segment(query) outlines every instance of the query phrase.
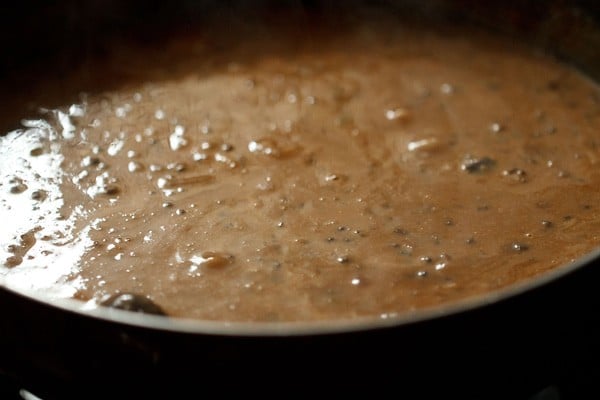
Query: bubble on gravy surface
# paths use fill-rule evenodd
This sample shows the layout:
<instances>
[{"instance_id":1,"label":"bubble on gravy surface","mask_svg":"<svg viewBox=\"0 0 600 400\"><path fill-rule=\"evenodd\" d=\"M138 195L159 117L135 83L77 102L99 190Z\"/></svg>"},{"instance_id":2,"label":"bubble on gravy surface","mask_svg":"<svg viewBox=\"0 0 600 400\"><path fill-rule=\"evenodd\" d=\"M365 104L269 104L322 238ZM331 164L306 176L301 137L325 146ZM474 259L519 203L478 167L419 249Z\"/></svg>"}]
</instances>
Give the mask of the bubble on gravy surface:
<instances>
[{"instance_id":1,"label":"bubble on gravy surface","mask_svg":"<svg viewBox=\"0 0 600 400\"><path fill-rule=\"evenodd\" d=\"M94 69L99 77L120 76L119 84L82 93L75 102L38 105L37 112L20 115L22 126L0 137L0 279L4 285L21 290L38 290L55 297L72 297L96 306L123 292L145 296L169 316L224 321L301 321L378 316L386 319L425 308L454 303L542 275L595 249L600 242L600 92L597 86L568 66L499 38L459 30L443 34L407 26L356 26L336 34L267 36L226 48L210 37L190 34L163 43L158 53L145 47L115 51Z\"/></svg>"}]
</instances>

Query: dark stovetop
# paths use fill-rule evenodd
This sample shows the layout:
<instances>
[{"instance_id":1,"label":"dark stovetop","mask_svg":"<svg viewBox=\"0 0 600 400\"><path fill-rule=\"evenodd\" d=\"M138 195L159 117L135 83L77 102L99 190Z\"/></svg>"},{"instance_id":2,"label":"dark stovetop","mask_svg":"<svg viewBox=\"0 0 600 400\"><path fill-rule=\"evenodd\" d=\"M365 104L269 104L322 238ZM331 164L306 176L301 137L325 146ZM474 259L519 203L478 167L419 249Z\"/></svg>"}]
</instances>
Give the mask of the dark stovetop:
<instances>
[{"instance_id":1,"label":"dark stovetop","mask_svg":"<svg viewBox=\"0 0 600 400\"><path fill-rule=\"evenodd\" d=\"M600 399L600 365L591 365L587 362L580 365L573 365L572 371L568 375L532 394L527 393L520 397L506 400L567 400ZM25 391L13 380L4 375L0 374L0 399L5 400L36 400L35 394L33 398L29 392Z\"/></svg>"}]
</instances>

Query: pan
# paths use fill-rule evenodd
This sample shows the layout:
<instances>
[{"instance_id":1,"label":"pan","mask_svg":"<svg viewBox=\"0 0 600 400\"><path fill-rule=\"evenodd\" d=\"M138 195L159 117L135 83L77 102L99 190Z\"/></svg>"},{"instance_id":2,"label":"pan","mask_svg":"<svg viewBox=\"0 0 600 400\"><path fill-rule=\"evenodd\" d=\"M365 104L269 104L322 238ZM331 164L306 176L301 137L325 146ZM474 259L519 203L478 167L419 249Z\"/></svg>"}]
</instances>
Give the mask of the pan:
<instances>
[{"instance_id":1,"label":"pan","mask_svg":"<svg viewBox=\"0 0 600 400\"><path fill-rule=\"evenodd\" d=\"M583 387L571 384L574 380L599 393L585 374L597 370L599 326L597 284L600 278L600 249L526 282L471 299L386 319L379 318L301 323L248 323L183 320L106 308L87 310L74 300L49 300L41 294L0 287L0 368L8 397L23 389L43 399L144 398L198 398L212 394L225 395L289 396L362 395L372 397L390 395L401 398L525 398L578 398ZM128 41L158 47L165 36L203 24L240 18L251 23L268 23L265 14L290 12L298 18L288 21L299 29L314 29L345 10L367 6L422 24L469 23L511 36L515 41L530 43L575 66L593 79L600 79L600 9L591 1L506 2L446 1L354 1L341 3L312 0L301 1L213 2L208 1L146 2L94 1L88 2L65 1L43 4L24 2L5 7L2 17L3 74L5 109L16 113L27 107L26 97L14 93L36 87L45 79L59 79L69 74L75 65L100 59L115 41ZM112 88L118 81L101 82L102 89ZM10 128L10 118L2 117L2 128ZM66 91L53 100L61 101Z\"/></svg>"}]
</instances>

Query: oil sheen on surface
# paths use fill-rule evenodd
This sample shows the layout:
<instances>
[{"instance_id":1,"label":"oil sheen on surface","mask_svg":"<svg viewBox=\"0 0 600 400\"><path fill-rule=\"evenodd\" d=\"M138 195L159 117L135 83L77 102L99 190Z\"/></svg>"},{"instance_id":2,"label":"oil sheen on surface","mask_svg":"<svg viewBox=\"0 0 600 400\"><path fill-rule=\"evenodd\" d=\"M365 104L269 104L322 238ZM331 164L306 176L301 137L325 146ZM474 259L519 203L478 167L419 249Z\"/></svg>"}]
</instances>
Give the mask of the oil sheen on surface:
<instances>
[{"instance_id":1,"label":"oil sheen on surface","mask_svg":"<svg viewBox=\"0 0 600 400\"><path fill-rule=\"evenodd\" d=\"M81 94L72 102L58 104L38 101L35 111L13 116L22 126L0 137L0 276L2 284L18 289L41 290L55 297L74 297L93 305L118 292L146 295L170 316L224 321L296 321L379 316L383 319L484 294L543 274L595 249L600 243L600 90L577 72L544 56L485 35L453 30L437 32L380 24L381 29L359 24L331 35L258 35L256 39L222 46L215 38L190 34L161 44L161 49L117 47L99 63L60 85ZM114 83L86 87L95 78Z\"/></svg>"}]
</instances>

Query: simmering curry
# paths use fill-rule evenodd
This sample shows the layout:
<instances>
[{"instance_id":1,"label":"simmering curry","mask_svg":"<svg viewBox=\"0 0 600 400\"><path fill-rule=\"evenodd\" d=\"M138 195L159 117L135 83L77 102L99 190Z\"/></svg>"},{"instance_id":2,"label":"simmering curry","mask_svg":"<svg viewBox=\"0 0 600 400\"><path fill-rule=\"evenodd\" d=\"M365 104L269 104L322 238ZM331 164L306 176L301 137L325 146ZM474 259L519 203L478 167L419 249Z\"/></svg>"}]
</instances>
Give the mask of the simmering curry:
<instances>
[{"instance_id":1,"label":"simmering curry","mask_svg":"<svg viewBox=\"0 0 600 400\"><path fill-rule=\"evenodd\" d=\"M301 321L378 316L385 319L420 309L457 302L527 280L564 265L596 248L600 243L600 89L577 71L543 54L482 32L458 29L427 30L383 20L374 25L356 23L349 27L319 28L318 32L264 34L236 41L187 32L156 48L119 46L90 69L60 83L63 91L73 89L78 101L62 104L35 102L35 114L24 110L13 118L22 125L0 137L0 283L16 289L39 290L53 297L72 297L93 305L131 306L132 299L144 310L185 318L233 321ZM81 82L99 81L91 91Z\"/></svg>"}]
</instances>

